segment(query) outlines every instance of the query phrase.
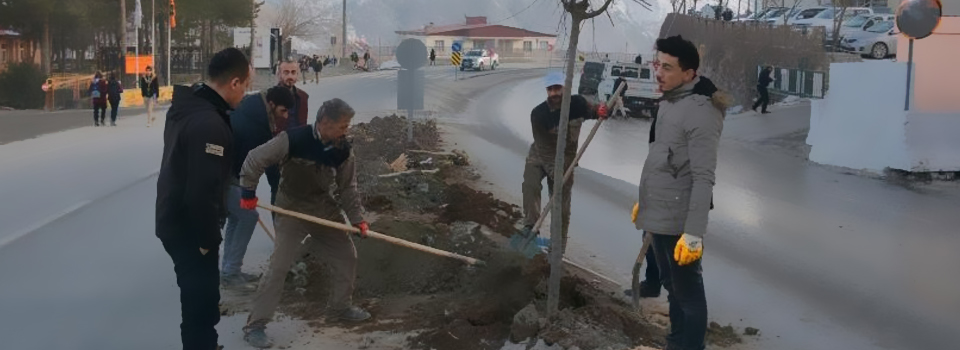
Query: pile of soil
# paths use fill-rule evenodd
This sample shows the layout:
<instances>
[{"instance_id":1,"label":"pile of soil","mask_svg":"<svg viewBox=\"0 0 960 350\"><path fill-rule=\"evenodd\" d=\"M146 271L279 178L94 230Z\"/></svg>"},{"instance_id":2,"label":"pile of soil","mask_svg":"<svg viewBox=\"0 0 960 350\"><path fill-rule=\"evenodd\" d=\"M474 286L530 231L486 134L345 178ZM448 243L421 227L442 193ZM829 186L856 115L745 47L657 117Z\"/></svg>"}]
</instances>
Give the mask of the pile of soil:
<instances>
[{"instance_id":1,"label":"pile of soil","mask_svg":"<svg viewBox=\"0 0 960 350\"><path fill-rule=\"evenodd\" d=\"M627 349L642 345L659 346L664 336L664 329L643 318L625 301L613 296L613 290L602 288L594 278L568 272L561 282L561 312L552 318L545 316L549 267L543 254L530 260L495 243L512 234L520 214L518 208L470 187L472 176L463 154L443 152L437 126L431 122L414 124L414 142L406 142L406 119L390 116L356 126L352 131L356 156L361 170L360 187L373 230L417 243L484 260L485 266L473 267L456 260L436 256L372 239L354 239L360 259L353 302L371 311L375 319L357 326L336 324L359 333L378 331L410 332L407 346L417 349L501 349L509 342L533 345L538 341L583 349ZM323 257L307 255L289 274L281 306L285 314L310 321L317 327L331 324L321 322L330 290L329 274L323 265ZM402 154L408 155L407 168L436 171L395 173L388 165Z\"/></svg>"}]
</instances>

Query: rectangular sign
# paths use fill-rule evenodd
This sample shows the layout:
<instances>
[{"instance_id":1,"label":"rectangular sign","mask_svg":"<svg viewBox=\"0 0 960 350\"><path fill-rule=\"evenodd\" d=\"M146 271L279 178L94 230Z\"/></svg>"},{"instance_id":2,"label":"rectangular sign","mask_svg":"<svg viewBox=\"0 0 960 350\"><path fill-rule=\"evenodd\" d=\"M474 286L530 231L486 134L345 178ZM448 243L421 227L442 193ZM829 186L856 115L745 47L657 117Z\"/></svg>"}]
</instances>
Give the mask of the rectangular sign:
<instances>
[{"instance_id":1,"label":"rectangular sign","mask_svg":"<svg viewBox=\"0 0 960 350\"><path fill-rule=\"evenodd\" d=\"M255 30L254 50L252 52L252 63L255 68L271 68L270 63L270 35L269 31L261 30ZM239 48L244 48L250 46L250 28L234 28L234 47Z\"/></svg>"},{"instance_id":2,"label":"rectangular sign","mask_svg":"<svg viewBox=\"0 0 960 350\"><path fill-rule=\"evenodd\" d=\"M154 66L153 56L149 55L143 55L139 56L131 55L127 55L125 58L125 74L135 74L139 73L141 74L146 71L146 67L150 66Z\"/></svg>"}]
</instances>

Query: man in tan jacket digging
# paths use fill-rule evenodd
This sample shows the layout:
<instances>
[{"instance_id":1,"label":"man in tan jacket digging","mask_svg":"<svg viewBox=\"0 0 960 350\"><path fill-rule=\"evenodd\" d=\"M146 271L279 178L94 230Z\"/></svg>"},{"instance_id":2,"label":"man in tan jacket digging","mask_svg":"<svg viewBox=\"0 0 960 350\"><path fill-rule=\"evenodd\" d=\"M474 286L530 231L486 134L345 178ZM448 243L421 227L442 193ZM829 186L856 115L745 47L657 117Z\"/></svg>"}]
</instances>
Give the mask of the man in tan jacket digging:
<instances>
[{"instance_id":1,"label":"man in tan jacket digging","mask_svg":"<svg viewBox=\"0 0 960 350\"><path fill-rule=\"evenodd\" d=\"M360 229L360 236L365 238L368 226L361 215L362 208L357 188L354 157L345 136L355 111L341 99L334 99L324 103L319 110L316 123L295 128L282 132L265 144L252 150L244 162L240 173L241 207L255 209L258 202L255 193L259 180L268 167L279 164L281 176L276 206L332 221L342 222L341 210L345 211L350 223ZM357 254L352 241L345 232L284 215L277 215L275 225L277 235L268 270L261 281L244 332L244 338L252 347L268 348L273 345L265 333L266 324L270 322L281 297L285 277L292 264L300 255L301 243L308 234L312 237L305 244L321 257L327 259L332 270L334 286L329 304L329 315L333 318L350 321L365 321L372 315L351 303L356 274Z\"/></svg>"},{"instance_id":2,"label":"man in tan jacket digging","mask_svg":"<svg viewBox=\"0 0 960 350\"><path fill-rule=\"evenodd\" d=\"M703 252L702 238L706 232L718 155L718 150L727 98L705 77L699 76L697 72L700 61L696 46L679 36L656 40L656 46L660 67L657 73L657 80L663 93L655 126L655 139L651 144L641 175L638 204L635 209L637 229L651 233L653 238L651 246L660 272L660 280L669 294L671 330L667 337L667 350L701 350L705 348L705 336L707 324L707 309L702 274L701 259Z\"/></svg>"}]
</instances>

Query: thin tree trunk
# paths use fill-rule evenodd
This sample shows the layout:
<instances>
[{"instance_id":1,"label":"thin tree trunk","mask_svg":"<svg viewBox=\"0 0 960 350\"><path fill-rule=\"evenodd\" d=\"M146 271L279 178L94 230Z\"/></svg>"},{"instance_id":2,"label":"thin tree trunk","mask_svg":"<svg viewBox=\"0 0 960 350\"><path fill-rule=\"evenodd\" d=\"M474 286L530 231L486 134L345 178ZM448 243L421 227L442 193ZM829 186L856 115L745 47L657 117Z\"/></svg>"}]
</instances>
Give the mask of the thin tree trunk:
<instances>
[{"instance_id":1,"label":"thin tree trunk","mask_svg":"<svg viewBox=\"0 0 960 350\"><path fill-rule=\"evenodd\" d=\"M42 70L45 75L49 76L51 72L52 44L51 38L50 27L49 13L48 12L44 18L43 39L43 45L41 49L42 63Z\"/></svg>"},{"instance_id":2,"label":"thin tree trunk","mask_svg":"<svg viewBox=\"0 0 960 350\"><path fill-rule=\"evenodd\" d=\"M565 71L565 82L561 110L561 118L557 134L557 147L554 165L553 188L555 192L552 204L550 262L551 268L548 286L549 291L547 308L548 315L552 316L558 313L560 284L563 271L563 215L568 214L563 211L564 194L564 174L566 170L564 157L567 143L572 82L576 63L577 51L582 20L575 15L572 15L572 24Z\"/></svg>"}]
</instances>

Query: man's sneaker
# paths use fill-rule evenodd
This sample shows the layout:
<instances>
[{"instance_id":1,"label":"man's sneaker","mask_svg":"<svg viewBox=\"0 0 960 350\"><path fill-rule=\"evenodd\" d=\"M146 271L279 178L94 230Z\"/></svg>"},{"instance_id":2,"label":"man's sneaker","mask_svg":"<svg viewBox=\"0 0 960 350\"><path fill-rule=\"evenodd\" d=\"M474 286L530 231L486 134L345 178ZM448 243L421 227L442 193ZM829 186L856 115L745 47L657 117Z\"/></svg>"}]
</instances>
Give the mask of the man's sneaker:
<instances>
[{"instance_id":1,"label":"man's sneaker","mask_svg":"<svg viewBox=\"0 0 960 350\"><path fill-rule=\"evenodd\" d=\"M243 339L252 347L262 349L270 348L274 345L269 338L265 333L265 327L255 326L256 327L244 328L244 335Z\"/></svg>"},{"instance_id":2,"label":"man's sneaker","mask_svg":"<svg viewBox=\"0 0 960 350\"><path fill-rule=\"evenodd\" d=\"M339 320L351 322L360 322L365 321L371 318L371 314L359 307L355 306L350 306L343 310L335 313L337 319Z\"/></svg>"},{"instance_id":3,"label":"man's sneaker","mask_svg":"<svg viewBox=\"0 0 960 350\"><path fill-rule=\"evenodd\" d=\"M258 275L240 272L239 275L241 278L249 283L259 281L262 275Z\"/></svg>"}]
</instances>

